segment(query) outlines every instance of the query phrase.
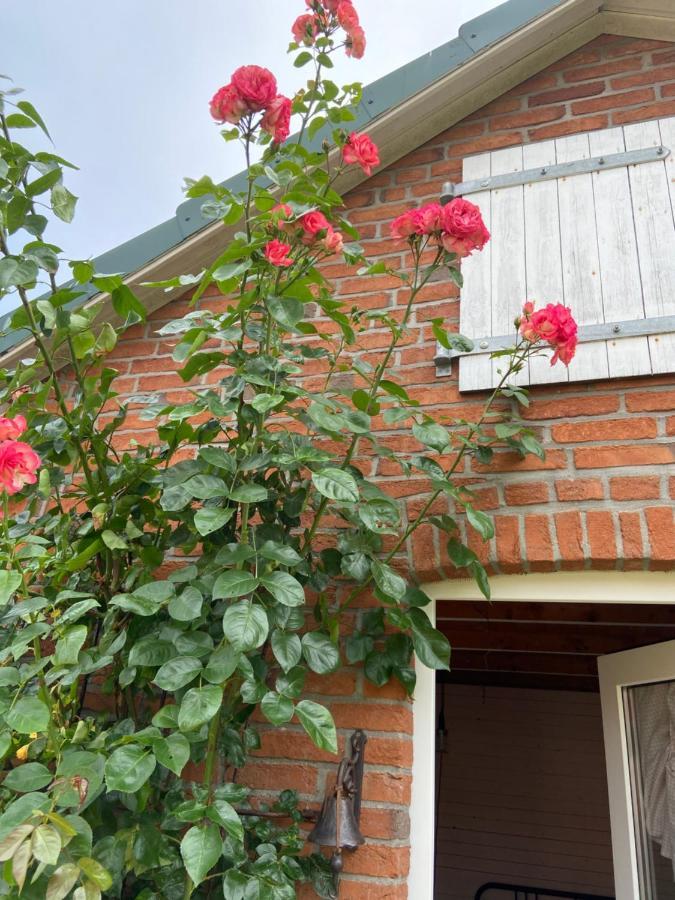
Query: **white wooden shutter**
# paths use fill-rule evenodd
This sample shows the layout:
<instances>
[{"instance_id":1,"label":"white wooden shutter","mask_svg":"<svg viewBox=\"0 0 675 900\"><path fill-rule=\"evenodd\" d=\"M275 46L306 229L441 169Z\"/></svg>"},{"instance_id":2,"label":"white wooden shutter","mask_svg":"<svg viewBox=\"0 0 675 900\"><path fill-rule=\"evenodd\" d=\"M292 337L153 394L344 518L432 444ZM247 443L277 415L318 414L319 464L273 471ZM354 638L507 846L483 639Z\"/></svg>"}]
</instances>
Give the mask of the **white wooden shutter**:
<instances>
[{"instance_id":1,"label":"white wooden shutter","mask_svg":"<svg viewBox=\"0 0 675 900\"><path fill-rule=\"evenodd\" d=\"M485 153L464 159L463 183L486 180L486 188L459 193L479 205L492 238L484 250L463 261L464 287L461 294L460 331L476 343L473 353L460 356L460 391L485 389L496 385L503 362L489 358L490 339L515 334L513 322L527 299L539 306L558 301L570 307L580 327L580 344L568 370L561 364L551 367L549 357L533 360L518 380L532 384L588 380L675 371L675 121L672 117ZM534 174L518 185L490 187L490 178L531 169ZM612 155L644 150L650 161L625 164ZM568 165L570 174L537 178L543 168ZM575 173L583 159L590 171ZM450 371L447 363L438 372ZM439 350L439 362L447 352Z\"/></svg>"}]
</instances>

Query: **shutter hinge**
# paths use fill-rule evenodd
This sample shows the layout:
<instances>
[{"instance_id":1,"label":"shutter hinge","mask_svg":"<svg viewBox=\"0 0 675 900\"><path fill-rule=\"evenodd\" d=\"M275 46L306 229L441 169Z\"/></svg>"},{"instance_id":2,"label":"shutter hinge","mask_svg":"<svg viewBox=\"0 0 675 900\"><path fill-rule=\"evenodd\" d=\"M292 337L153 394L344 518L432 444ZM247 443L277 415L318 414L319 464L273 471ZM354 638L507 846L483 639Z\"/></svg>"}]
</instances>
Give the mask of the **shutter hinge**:
<instances>
[{"instance_id":1,"label":"shutter hinge","mask_svg":"<svg viewBox=\"0 0 675 900\"><path fill-rule=\"evenodd\" d=\"M583 326L578 327L578 342L583 343L602 340L612 340L640 336L652 336L675 332L675 315L656 317ZM447 371L453 359L461 357L477 356L513 346L515 342L515 334L479 338L474 340L474 348L470 351L462 351L445 348L438 343L434 361L436 366Z\"/></svg>"},{"instance_id":2,"label":"shutter hinge","mask_svg":"<svg viewBox=\"0 0 675 900\"><path fill-rule=\"evenodd\" d=\"M445 204L454 198L483 191L504 188L608 170L616 168L664 160L670 155L671 150L663 146L649 148L577 160L567 163L535 168L477 179L456 184L449 182L444 183L440 200L441 204Z\"/></svg>"}]
</instances>

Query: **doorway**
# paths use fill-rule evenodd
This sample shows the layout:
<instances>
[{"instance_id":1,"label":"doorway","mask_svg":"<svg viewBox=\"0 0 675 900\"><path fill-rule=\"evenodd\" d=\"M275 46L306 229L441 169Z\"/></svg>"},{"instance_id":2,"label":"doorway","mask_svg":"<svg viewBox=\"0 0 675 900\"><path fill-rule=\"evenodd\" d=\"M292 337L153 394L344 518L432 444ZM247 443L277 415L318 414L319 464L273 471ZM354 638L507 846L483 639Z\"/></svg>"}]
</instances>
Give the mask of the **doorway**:
<instances>
[{"instance_id":1,"label":"doorway","mask_svg":"<svg viewBox=\"0 0 675 900\"><path fill-rule=\"evenodd\" d=\"M437 785L434 800L437 816L435 831L435 899L440 900L472 900L483 887L482 900L512 900L526 895L486 886L491 883L547 889L552 893L540 893L541 900L555 896L624 897L628 900L675 900L675 881L671 859L651 854L654 877L664 879L662 893L615 893L610 811L597 666L597 659L675 639L675 608L661 603L650 603L514 600L491 603L481 600L442 598L437 592L436 625L448 635L453 646L453 668L436 686ZM675 677L675 642L671 658Z\"/></svg>"}]
</instances>

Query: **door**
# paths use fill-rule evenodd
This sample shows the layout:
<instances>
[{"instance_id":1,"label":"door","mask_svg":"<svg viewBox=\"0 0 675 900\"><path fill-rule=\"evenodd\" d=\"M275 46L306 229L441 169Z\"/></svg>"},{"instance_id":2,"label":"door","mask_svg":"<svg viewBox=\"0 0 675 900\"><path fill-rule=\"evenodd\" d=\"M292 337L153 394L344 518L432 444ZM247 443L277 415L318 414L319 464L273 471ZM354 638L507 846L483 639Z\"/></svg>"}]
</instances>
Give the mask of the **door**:
<instances>
[{"instance_id":1,"label":"door","mask_svg":"<svg viewBox=\"0 0 675 900\"><path fill-rule=\"evenodd\" d=\"M675 640L663 643L600 657L598 661L610 808L616 900L675 900Z\"/></svg>"}]
</instances>

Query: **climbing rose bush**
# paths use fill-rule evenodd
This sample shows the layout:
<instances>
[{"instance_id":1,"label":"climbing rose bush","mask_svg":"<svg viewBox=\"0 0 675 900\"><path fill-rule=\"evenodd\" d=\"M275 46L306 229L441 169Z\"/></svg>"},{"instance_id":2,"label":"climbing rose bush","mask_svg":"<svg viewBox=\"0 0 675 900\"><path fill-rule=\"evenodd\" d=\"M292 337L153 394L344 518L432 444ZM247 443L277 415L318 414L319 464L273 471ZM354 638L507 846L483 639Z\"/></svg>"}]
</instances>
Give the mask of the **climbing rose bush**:
<instances>
[{"instance_id":1,"label":"climbing rose bush","mask_svg":"<svg viewBox=\"0 0 675 900\"><path fill-rule=\"evenodd\" d=\"M543 455L535 436L517 416L527 392L513 378L545 346L567 364L573 355L574 325L565 307L525 305L511 349L499 351L500 380L474 422L423 409L402 384L393 361L426 283L444 278L461 285L460 258L480 252L489 237L478 208L462 199L410 209L390 225L400 244L400 268L366 256L339 192L344 173L378 171L379 149L355 118L362 92L355 83L342 88L324 77L336 49L362 56L366 41L352 3L311 0L293 28L293 65L310 73L292 99L279 95L275 76L261 65L242 66L214 95L209 106L224 141L239 141L246 164L244 190L234 191L205 177L186 181L186 195L202 204L202 215L222 224L219 254L200 271L177 275L149 288L190 294L190 311L158 329L185 386L179 393L123 396L116 343L127 329L146 323L146 308L120 274L99 273L90 260L67 260L47 236L51 218L71 221L77 201L66 185L69 164L51 149L29 150L22 139L27 129L47 131L39 112L7 81L0 90L0 304L13 310L8 328L31 338L30 356L0 373L0 833L1 895L12 900L156 900L294 900L298 883L309 882L320 897L337 896L336 876L322 852L304 850L303 820L311 815L284 784L263 796L248 786L247 761L270 731L286 727L337 757L341 738L329 709L307 695L304 681L356 665L376 687L395 680L413 695L418 661L437 670L449 667L450 646L424 613L429 598L407 570L405 544L423 523L436 529L452 563L490 595L486 571L465 540L467 524L488 541L494 524L455 475L467 458L489 464L495 446ZM386 273L398 282L397 309L372 310L337 295L323 262L338 260L365 276ZM414 517L385 481L370 475L375 457L399 467L401 480L422 476L430 486ZM437 319L430 324L442 346L470 351L472 343ZM396 451L378 434L382 423L416 450ZM389 341L375 357L364 349L373 333Z\"/></svg>"}]
</instances>

